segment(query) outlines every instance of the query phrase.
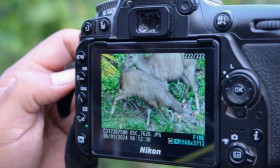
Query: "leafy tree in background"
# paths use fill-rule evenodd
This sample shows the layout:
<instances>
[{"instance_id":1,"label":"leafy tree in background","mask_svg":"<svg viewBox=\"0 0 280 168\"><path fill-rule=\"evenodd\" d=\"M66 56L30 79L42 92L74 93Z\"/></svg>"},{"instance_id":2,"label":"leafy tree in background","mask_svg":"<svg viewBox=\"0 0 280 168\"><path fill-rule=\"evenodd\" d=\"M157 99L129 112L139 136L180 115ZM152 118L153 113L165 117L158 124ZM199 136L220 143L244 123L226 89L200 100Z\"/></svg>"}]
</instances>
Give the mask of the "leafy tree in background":
<instances>
[{"instance_id":1,"label":"leafy tree in background","mask_svg":"<svg viewBox=\"0 0 280 168\"><path fill-rule=\"evenodd\" d=\"M8 67L32 48L38 43L51 34L63 28L73 28L80 29L83 21L89 18L95 17L95 8L96 4L102 2L102 0L49 0L11 0L7 1L0 1L0 74Z\"/></svg>"},{"instance_id":2,"label":"leafy tree in background","mask_svg":"<svg viewBox=\"0 0 280 168\"><path fill-rule=\"evenodd\" d=\"M39 42L51 34L63 28L75 28L80 29L83 21L89 18L95 17L95 6L99 3L105 0L42 0L10 0L6 1L2 0L0 4L0 74L8 67L32 48ZM224 0L224 4L256 3L279 3L279 0Z\"/></svg>"}]
</instances>

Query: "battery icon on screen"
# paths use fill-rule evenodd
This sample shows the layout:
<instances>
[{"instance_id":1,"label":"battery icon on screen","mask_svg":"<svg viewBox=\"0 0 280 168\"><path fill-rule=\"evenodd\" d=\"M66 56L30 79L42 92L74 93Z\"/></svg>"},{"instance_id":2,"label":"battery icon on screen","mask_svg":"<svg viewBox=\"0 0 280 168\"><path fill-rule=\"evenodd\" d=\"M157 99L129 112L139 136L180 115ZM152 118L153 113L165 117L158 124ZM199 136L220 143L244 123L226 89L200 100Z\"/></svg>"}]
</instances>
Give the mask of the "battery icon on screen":
<instances>
[{"instance_id":1,"label":"battery icon on screen","mask_svg":"<svg viewBox=\"0 0 280 168\"><path fill-rule=\"evenodd\" d=\"M173 138L168 138L168 144L173 144Z\"/></svg>"},{"instance_id":2,"label":"battery icon on screen","mask_svg":"<svg viewBox=\"0 0 280 168\"><path fill-rule=\"evenodd\" d=\"M181 139L174 139L174 142L172 143L177 144L181 144Z\"/></svg>"}]
</instances>

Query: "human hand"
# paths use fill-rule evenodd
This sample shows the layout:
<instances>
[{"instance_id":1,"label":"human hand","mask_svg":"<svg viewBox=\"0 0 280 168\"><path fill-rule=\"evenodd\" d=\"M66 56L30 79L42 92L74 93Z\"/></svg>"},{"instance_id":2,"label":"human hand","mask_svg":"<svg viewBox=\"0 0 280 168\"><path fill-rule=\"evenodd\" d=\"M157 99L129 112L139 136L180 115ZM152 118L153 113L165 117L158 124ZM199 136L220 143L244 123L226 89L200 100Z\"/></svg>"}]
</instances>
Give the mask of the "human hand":
<instances>
[{"instance_id":1,"label":"human hand","mask_svg":"<svg viewBox=\"0 0 280 168\"><path fill-rule=\"evenodd\" d=\"M66 65L73 61L76 49L79 39L79 31L75 30L64 30L56 33L42 42L6 71L0 78L0 167L7 168L29 168L46 167L51 168L60 167L65 167L64 158L64 153L67 136L68 131L73 121L73 114L64 119L60 119L56 106L56 101L67 95L70 91L74 89L74 69L67 70L63 70ZM73 106L71 111L74 111Z\"/></svg>"}]
</instances>

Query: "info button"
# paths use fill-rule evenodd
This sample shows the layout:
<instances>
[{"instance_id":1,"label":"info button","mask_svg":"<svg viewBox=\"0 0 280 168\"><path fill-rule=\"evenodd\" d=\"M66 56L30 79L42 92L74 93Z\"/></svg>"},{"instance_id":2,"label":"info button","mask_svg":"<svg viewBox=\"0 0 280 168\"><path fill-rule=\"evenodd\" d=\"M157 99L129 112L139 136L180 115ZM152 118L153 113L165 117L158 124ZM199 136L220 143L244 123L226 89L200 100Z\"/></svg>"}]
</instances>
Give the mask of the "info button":
<instances>
[{"instance_id":1,"label":"info button","mask_svg":"<svg viewBox=\"0 0 280 168\"><path fill-rule=\"evenodd\" d=\"M264 136L262 130L261 130L257 128L256 128L252 130L250 134L252 141L256 142L257 143L261 142L263 140Z\"/></svg>"}]
</instances>

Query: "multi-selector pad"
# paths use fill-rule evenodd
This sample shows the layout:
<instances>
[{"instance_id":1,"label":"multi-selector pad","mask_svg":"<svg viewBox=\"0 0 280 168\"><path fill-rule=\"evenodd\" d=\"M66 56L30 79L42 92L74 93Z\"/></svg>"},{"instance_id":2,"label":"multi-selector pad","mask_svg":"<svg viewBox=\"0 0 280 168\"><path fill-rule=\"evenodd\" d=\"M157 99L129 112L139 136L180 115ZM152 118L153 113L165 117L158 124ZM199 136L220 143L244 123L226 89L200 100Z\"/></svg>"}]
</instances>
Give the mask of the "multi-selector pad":
<instances>
[{"instance_id":1,"label":"multi-selector pad","mask_svg":"<svg viewBox=\"0 0 280 168\"><path fill-rule=\"evenodd\" d=\"M233 108L234 113L237 118L246 118L248 109L251 106L255 103L259 96L259 83L253 73L247 70L239 69L234 71L233 71L227 75L223 82L222 89L223 96L225 101L227 102L229 106Z\"/></svg>"},{"instance_id":2,"label":"multi-selector pad","mask_svg":"<svg viewBox=\"0 0 280 168\"><path fill-rule=\"evenodd\" d=\"M260 90L260 83L257 78L252 71L243 69L237 69L232 71L226 75L222 82L222 98L225 103L222 112L222 137L231 137L229 138L222 138L222 150L226 152L227 157L227 161L234 167L248 166L249 167L259 165L255 163L261 162L265 158L260 158L260 153L266 148L263 144L265 138L263 132L266 127L263 123L266 117L258 118L256 117L257 111L263 111L265 107L261 105L265 102L259 97L261 97ZM228 111L232 111L232 115L227 115Z\"/></svg>"}]
</instances>

